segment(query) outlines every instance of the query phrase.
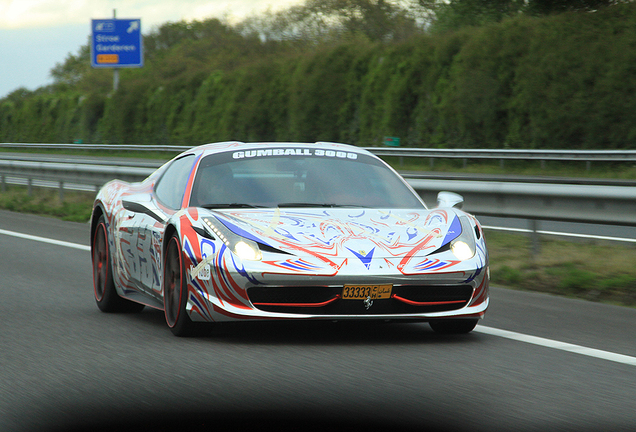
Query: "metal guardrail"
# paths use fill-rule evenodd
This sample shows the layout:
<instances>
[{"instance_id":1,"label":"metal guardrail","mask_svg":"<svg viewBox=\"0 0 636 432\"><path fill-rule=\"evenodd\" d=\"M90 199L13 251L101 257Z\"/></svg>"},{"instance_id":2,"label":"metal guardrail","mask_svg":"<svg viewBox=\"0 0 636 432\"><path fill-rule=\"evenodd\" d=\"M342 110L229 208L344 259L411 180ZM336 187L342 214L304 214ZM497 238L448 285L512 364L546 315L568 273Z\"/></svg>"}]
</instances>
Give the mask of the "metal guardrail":
<instances>
[{"instance_id":1,"label":"metal guardrail","mask_svg":"<svg viewBox=\"0 0 636 432\"><path fill-rule=\"evenodd\" d=\"M189 149L192 146L158 145L145 145L111 144L59 144L37 143L0 143L0 148L6 148L24 150L40 149L51 150L90 150L95 151L99 150L106 151L129 151L152 152L181 152Z\"/></svg>"},{"instance_id":2,"label":"metal guardrail","mask_svg":"<svg viewBox=\"0 0 636 432\"><path fill-rule=\"evenodd\" d=\"M636 150L536 150L530 149L526 150L520 149L440 149L418 148L407 148L373 147L368 150L379 156L417 157L434 158L473 159L540 160L565 161L604 162L636 161Z\"/></svg>"},{"instance_id":3,"label":"metal guardrail","mask_svg":"<svg viewBox=\"0 0 636 432\"><path fill-rule=\"evenodd\" d=\"M607 162L636 161L636 150L549 150L527 149L445 149L394 147L365 147L365 149L379 156L467 159L526 160L579 161L590 162L597 161ZM64 150L94 150L117 151L164 152L182 152L192 147L189 146L163 145L104 144L58 144L36 143L0 143L0 148Z\"/></svg>"},{"instance_id":4,"label":"metal guardrail","mask_svg":"<svg viewBox=\"0 0 636 432\"><path fill-rule=\"evenodd\" d=\"M512 217L542 220L555 220L636 226L636 186L587 185L491 181L454 180L427 178L410 178L406 179L428 204L436 202L436 193L442 190L448 190L464 195L464 209L474 214L505 217ZM3 160L0 152L0 175L3 188L7 177L11 176L29 179L29 188L33 179L53 181L59 183L61 195L66 184L73 183L94 185L96 189L102 184L114 178L130 181L140 181L154 171L155 167L85 163L40 161ZM383 149L375 153L382 156L397 155L408 157L426 154L425 149ZM175 151L176 146L156 146L164 151ZM42 145L48 148L61 149L59 145ZM97 145L90 145L86 149L95 150ZM148 146L124 146L135 149ZM82 145L68 145L75 149ZM107 145L107 149L113 150L113 146Z\"/></svg>"},{"instance_id":5,"label":"metal guardrail","mask_svg":"<svg viewBox=\"0 0 636 432\"><path fill-rule=\"evenodd\" d=\"M5 160L0 160L0 176L4 177L9 176L30 179L46 180L60 182L62 189L64 183L74 183L94 185L98 187L110 180L117 178L127 181L139 181L147 176L155 170L154 168L129 166L120 166L72 163Z\"/></svg>"},{"instance_id":6,"label":"metal guardrail","mask_svg":"<svg viewBox=\"0 0 636 432\"><path fill-rule=\"evenodd\" d=\"M511 217L527 219L636 226L636 186L604 186L565 184L536 184L530 183L456 180L416 179L406 179L428 204L435 202L437 191L449 190L464 196L464 208L471 213L486 216Z\"/></svg>"}]
</instances>

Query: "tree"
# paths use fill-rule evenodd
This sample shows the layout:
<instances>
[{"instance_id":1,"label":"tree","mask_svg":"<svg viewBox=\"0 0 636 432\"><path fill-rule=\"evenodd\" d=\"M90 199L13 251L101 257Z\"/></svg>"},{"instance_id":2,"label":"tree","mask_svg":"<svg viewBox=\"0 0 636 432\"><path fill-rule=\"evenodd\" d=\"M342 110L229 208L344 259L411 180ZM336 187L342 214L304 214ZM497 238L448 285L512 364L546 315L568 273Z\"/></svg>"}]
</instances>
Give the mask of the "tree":
<instances>
[{"instance_id":1,"label":"tree","mask_svg":"<svg viewBox=\"0 0 636 432\"><path fill-rule=\"evenodd\" d=\"M468 26L480 26L488 23L499 22L506 18L514 16L520 13L527 3L523 0L453 0L449 2L441 0L419 0L420 6L434 10L434 17L432 28L435 31L446 31Z\"/></svg>"},{"instance_id":2,"label":"tree","mask_svg":"<svg viewBox=\"0 0 636 432\"><path fill-rule=\"evenodd\" d=\"M90 70L90 48L88 43L80 47L77 55L69 54L63 63L57 63L54 68L51 69L50 74L54 80L54 84L71 85L77 84Z\"/></svg>"},{"instance_id":3,"label":"tree","mask_svg":"<svg viewBox=\"0 0 636 432\"><path fill-rule=\"evenodd\" d=\"M229 40L233 40L240 36L237 31L228 25L217 19L213 18L200 21L195 20L190 22L185 21L173 22L169 22L164 24L144 37L144 47L146 56L150 59L162 52L166 52L171 49L183 43L204 40L211 40L219 42Z\"/></svg>"},{"instance_id":4,"label":"tree","mask_svg":"<svg viewBox=\"0 0 636 432\"><path fill-rule=\"evenodd\" d=\"M594 11L601 8L624 2L619 0L529 0L525 12L536 15L545 15L565 12L570 11Z\"/></svg>"},{"instance_id":5,"label":"tree","mask_svg":"<svg viewBox=\"0 0 636 432\"><path fill-rule=\"evenodd\" d=\"M479 26L489 23L495 23L522 13L529 15L547 15L575 11L593 11L620 3L625 3L632 0L411 0L419 5L422 9L430 11L434 16L432 28L435 31L446 31L468 26Z\"/></svg>"},{"instance_id":6,"label":"tree","mask_svg":"<svg viewBox=\"0 0 636 432\"><path fill-rule=\"evenodd\" d=\"M316 42L327 41L359 34L371 41L392 41L404 39L422 30L411 10L405 7L405 3L395 0L308 0L303 4L275 13L268 12L262 16L249 18L239 25L243 32L255 32L264 40L298 40Z\"/></svg>"}]
</instances>

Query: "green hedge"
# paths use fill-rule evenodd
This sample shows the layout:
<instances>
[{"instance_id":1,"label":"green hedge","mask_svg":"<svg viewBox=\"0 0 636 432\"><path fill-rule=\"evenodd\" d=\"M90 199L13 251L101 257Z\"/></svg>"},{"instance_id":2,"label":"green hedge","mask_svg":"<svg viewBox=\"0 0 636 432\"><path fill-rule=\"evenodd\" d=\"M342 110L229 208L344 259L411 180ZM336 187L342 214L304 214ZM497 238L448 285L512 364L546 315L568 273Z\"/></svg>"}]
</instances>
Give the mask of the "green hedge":
<instances>
[{"instance_id":1,"label":"green hedge","mask_svg":"<svg viewBox=\"0 0 636 432\"><path fill-rule=\"evenodd\" d=\"M150 60L142 70L122 70L119 91L109 96L108 89L83 90L91 87L85 82L74 89L52 87L34 92L15 92L0 101L0 142L71 142L80 138L83 142L168 144L192 145L222 140L267 141L338 141L361 145L381 145L384 136L400 136L404 145L426 147L481 148L636 148L636 72L636 4L622 4L591 13L568 13L542 18L519 17L499 23L445 34L417 36L399 43L373 43L360 37L334 45L301 49L291 45L286 49L243 50L241 55L224 46L215 65L192 60L197 45L179 46L161 57L161 64Z\"/></svg>"}]
</instances>

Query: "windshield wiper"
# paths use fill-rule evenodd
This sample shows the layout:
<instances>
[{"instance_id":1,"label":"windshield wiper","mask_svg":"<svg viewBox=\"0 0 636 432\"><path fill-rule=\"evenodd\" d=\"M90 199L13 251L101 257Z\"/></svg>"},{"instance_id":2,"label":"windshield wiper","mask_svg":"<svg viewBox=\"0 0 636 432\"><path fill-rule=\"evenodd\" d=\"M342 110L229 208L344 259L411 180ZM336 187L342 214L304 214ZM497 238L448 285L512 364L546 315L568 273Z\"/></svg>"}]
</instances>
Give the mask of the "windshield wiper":
<instances>
[{"instance_id":1,"label":"windshield wiper","mask_svg":"<svg viewBox=\"0 0 636 432\"><path fill-rule=\"evenodd\" d=\"M206 204L199 206L208 209L231 208L263 208L263 206L259 206L245 203L220 203L216 204Z\"/></svg>"}]
</instances>

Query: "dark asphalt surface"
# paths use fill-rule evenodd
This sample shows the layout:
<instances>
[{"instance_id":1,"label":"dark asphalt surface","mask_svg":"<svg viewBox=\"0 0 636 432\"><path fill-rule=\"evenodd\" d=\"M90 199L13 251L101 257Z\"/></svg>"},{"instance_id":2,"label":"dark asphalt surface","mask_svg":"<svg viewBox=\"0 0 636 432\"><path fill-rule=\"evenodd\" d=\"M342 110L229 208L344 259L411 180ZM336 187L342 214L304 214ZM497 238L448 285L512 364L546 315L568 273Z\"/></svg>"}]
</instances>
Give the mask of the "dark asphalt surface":
<instances>
[{"instance_id":1,"label":"dark asphalt surface","mask_svg":"<svg viewBox=\"0 0 636 432\"><path fill-rule=\"evenodd\" d=\"M427 324L245 323L215 326L209 335L188 339L175 338L166 327L161 312L147 309L136 315L113 315L99 312L93 301L90 256L87 251L0 234L0 431L185 430L258 430L271 427L280 430L451 430L455 431L636 430L636 367L476 332L454 337L435 335ZM533 293L493 288L490 308L483 325L585 346L636 357L636 310ZM88 225L0 211L0 229L88 245Z\"/></svg>"}]
</instances>

